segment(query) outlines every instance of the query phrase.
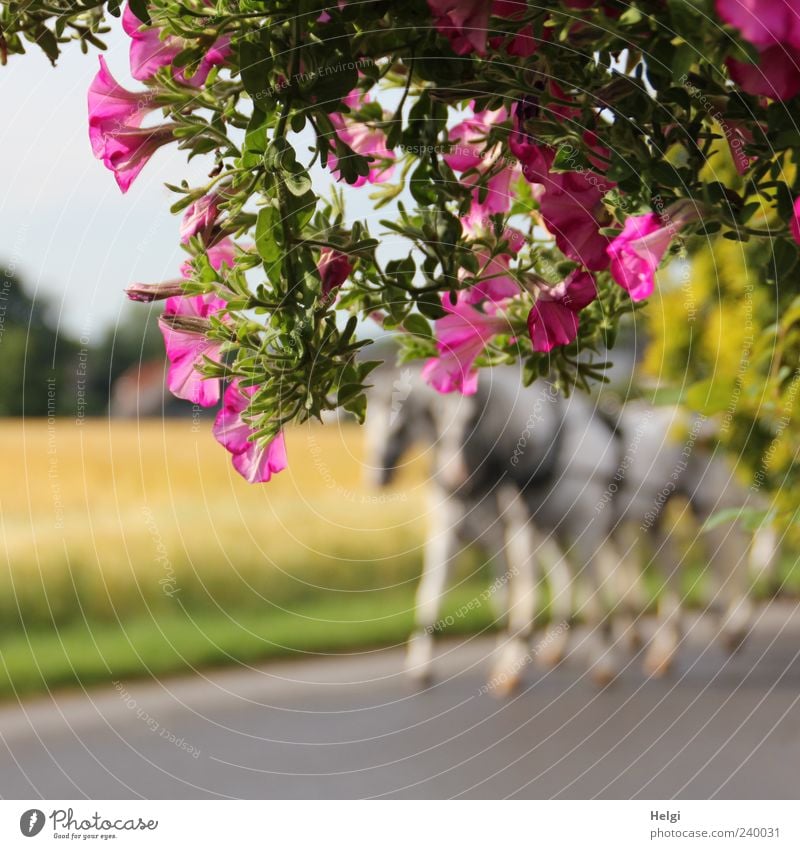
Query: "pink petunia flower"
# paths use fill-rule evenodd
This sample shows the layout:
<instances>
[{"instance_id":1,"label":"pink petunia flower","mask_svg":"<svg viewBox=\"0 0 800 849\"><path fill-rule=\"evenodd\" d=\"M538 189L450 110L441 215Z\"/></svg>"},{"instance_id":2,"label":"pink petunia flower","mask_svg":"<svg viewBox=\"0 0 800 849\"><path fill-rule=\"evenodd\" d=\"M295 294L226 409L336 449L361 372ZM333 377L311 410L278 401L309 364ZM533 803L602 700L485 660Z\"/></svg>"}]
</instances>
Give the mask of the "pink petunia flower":
<instances>
[{"instance_id":1,"label":"pink petunia flower","mask_svg":"<svg viewBox=\"0 0 800 849\"><path fill-rule=\"evenodd\" d=\"M494 35L489 39L489 20L491 15L511 21L524 15L528 5L522 0L446 0L427 0L437 31L447 38L453 51L459 55L464 56L474 53L483 57L487 51L487 42L493 50L502 50L511 56L530 57L538 50L539 42L533 35L533 30L530 25L526 25L510 37L506 35Z\"/></svg>"},{"instance_id":2,"label":"pink petunia flower","mask_svg":"<svg viewBox=\"0 0 800 849\"><path fill-rule=\"evenodd\" d=\"M503 36L496 36L489 38L489 44L492 49L498 51L504 50L508 55L529 58L539 49L540 41L534 37L532 25L528 24L513 34L513 37ZM524 15L528 10L527 2L523 0L494 0L492 7L492 14L511 21ZM543 40L548 40L550 28L545 28L542 33Z\"/></svg>"},{"instance_id":3,"label":"pink petunia flower","mask_svg":"<svg viewBox=\"0 0 800 849\"><path fill-rule=\"evenodd\" d=\"M127 5L122 17L123 29L131 39L129 57L132 76L138 80L146 80L152 78L159 69L173 64L176 57L188 45L185 40L171 35L161 38L161 28L143 24ZM217 40L209 49L201 60L198 69L192 77L187 78L181 68L176 75L181 82L194 87L202 87L213 67L224 65L231 53L230 38L226 36Z\"/></svg>"},{"instance_id":4,"label":"pink petunia flower","mask_svg":"<svg viewBox=\"0 0 800 849\"><path fill-rule=\"evenodd\" d=\"M231 268L234 264L236 245L231 239L226 237L205 250L210 266L219 272L224 264ZM191 260L186 260L181 267L181 273L184 279L191 279L192 275L192 265Z\"/></svg>"},{"instance_id":5,"label":"pink petunia flower","mask_svg":"<svg viewBox=\"0 0 800 849\"><path fill-rule=\"evenodd\" d=\"M544 184L544 191L540 199L540 211L542 219L549 232L553 234L557 245L564 255L593 271L603 271L608 265L607 248L609 241L599 230L608 221L608 215L602 201L611 184L603 178L593 172L551 173Z\"/></svg>"},{"instance_id":6,"label":"pink petunia flower","mask_svg":"<svg viewBox=\"0 0 800 849\"><path fill-rule=\"evenodd\" d=\"M219 214L219 195L212 192L197 199L188 206L183 217L180 229L180 241L185 244L194 236L199 235L206 241L210 235Z\"/></svg>"},{"instance_id":7,"label":"pink petunia flower","mask_svg":"<svg viewBox=\"0 0 800 849\"><path fill-rule=\"evenodd\" d=\"M739 30L743 38L758 48L760 60L755 65L728 57L727 64L731 77L744 91L757 96L764 96L782 101L790 99L800 92L800 0L716 0L717 13L723 21Z\"/></svg>"},{"instance_id":8,"label":"pink petunia flower","mask_svg":"<svg viewBox=\"0 0 800 849\"><path fill-rule=\"evenodd\" d=\"M368 126L345 115L333 112L329 117L336 130L337 136L356 153L362 156L374 158L367 175L358 177L353 185L358 188L366 183L377 184L390 180L394 170L393 162L395 158L394 153L386 148L386 137L383 131ZM354 88L343 101L351 110L356 111L363 105L370 102L369 95ZM335 153L331 151L328 156L327 166L338 180L343 180Z\"/></svg>"},{"instance_id":9,"label":"pink petunia flower","mask_svg":"<svg viewBox=\"0 0 800 849\"><path fill-rule=\"evenodd\" d=\"M540 352L548 352L557 346L568 344L576 338L579 325L579 313L598 296L593 276L586 271L576 270L557 286L547 288L542 285L539 289L536 301L529 314L527 322L534 350Z\"/></svg>"},{"instance_id":10,"label":"pink petunia flower","mask_svg":"<svg viewBox=\"0 0 800 849\"><path fill-rule=\"evenodd\" d=\"M250 438L254 431L242 416L248 405L250 397L255 393L256 387L240 388L237 381L232 381L224 393L223 405L216 418L213 428L214 437L233 455L232 461L235 469L250 483L268 482L273 475L285 469L288 463L283 432L279 432L266 446L261 447Z\"/></svg>"},{"instance_id":11,"label":"pink petunia flower","mask_svg":"<svg viewBox=\"0 0 800 849\"><path fill-rule=\"evenodd\" d=\"M496 254L493 258L487 250L477 252L479 274L471 288L462 292L461 297L470 304L476 304L484 300L497 302L519 294L520 288L517 282L509 272L509 267L512 256L507 253ZM461 279L469 281L470 277L465 273L461 273Z\"/></svg>"},{"instance_id":12,"label":"pink petunia flower","mask_svg":"<svg viewBox=\"0 0 800 849\"><path fill-rule=\"evenodd\" d=\"M122 17L122 25L125 32L131 39L129 54L131 74L136 80L146 80L150 78L162 67L172 64L173 60L181 50L180 40L171 36L165 39L160 38L160 28L143 24L132 11L127 4Z\"/></svg>"},{"instance_id":13,"label":"pink petunia flower","mask_svg":"<svg viewBox=\"0 0 800 849\"><path fill-rule=\"evenodd\" d=\"M539 201L541 218L547 229L554 237L558 248L569 258L580 263L592 271L600 271L608 266L607 246L609 240L599 231L610 220L602 198L615 185L602 174L608 151L598 144L595 136L589 132L584 133L591 163L597 170L588 169L559 172L552 171L556 153L550 148L539 143L525 131L525 121L536 116L539 109L537 98L532 96L519 102L514 109L514 126L509 141L510 149L520 162L523 174L528 181L541 186ZM569 121L572 116L569 108L558 105L549 111ZM561 99L565 95L551 83L552 93Z\"/></svg>"},{"instance_id":14,"label":"pink petunia flower","mask_svg":"<svg viewBox=\"0 0 800 849\"><path fill-rule=\"evenodd\" d=\"M104 147L100 158L105 166L114 173L115 179L121 191L125 193L152 156L158 149L174 140L171 125L163 125L153 128L123 128L106 136Z\"/></svg>"},{"instance_id":15,"label":"pink petunia flower","mask_svg":"<svg viewBox=\"0 0 800 849\"><path fill-rule=\"evenodd\" d=\"M478 310L464 298L460 298L453 304L448 293L442 297L442 304L448 314L435 322L438 356L427 360L422 370L422 377L437 391L444 394L457 391L466 396L477 392L478 371L473 364L492 337L508 329L508 322L503 316Z\"/></svg>"},{"instance_id":16,"label":"pink petunia flower","mask_svg":"<svg viewBox=\"0 0 800 849\"><path fill-rule=\"evenodd\" d=\"M786 44L800 51L800 0L716 0L716 10L721 19L741 32L743 38L760 48L764 48L777 44Z\"/></svg>"},{"instance_id":17,"label":"pink petunia flower","mask_svg":"<svg viewBox=\"0 0 800 849\"><path fill-rule=\"evenodd\" d=\"M336 289L343 284L353 269L348 256L331 248L323 248L320 253L320 258L317 267L322 283L322 294L327 298Z\"/></svg>"},{"instance_id":18,"label":"pink petunia flower","mask_svg":"<svg viewBox=\"0 0 800 849\"><path fill-rule=\"evenodd\" d=\"M427 0L434 18L436 29L449 40L451 47L456 54L464 56L474 52L482 56L486 51L488 23L492 8L492 0Z\"/></svg>"},{"instance_id":19,"label":"pink petunia flower","mask_svg":"<svg viewBox=\"0 0 800 849\"><path fill-rule=\"evenodd\" d=\"M205 407L215 405L220 399L220 380L215 378L206 379L196 370L204 364L206 358L220 363L222 342L206 338L204 325L209 317L220 312L225 306L225 301L210 293L205 295L171 297L166 301L164 311L159 323L170 365L167 378L168 389L177 397ZM210 263L215 270L219 271L223 265L233 267L236 245L229 239L224 239L206 251ZM183 279L190 279L192 272L191 261L186 261L181 268Z\"/></svg>"},{"instance_id":20,"label":"pink petunia flower","mask_svg":"<svg viewBox=\"0 0 800 849\"><path fill-rule=\"evenodd\" d=\"M616 283L628 291L633 301L640 301L650 296L654 290L656 270L669 247L675 231L673 226L664 226L658 216L653 212L638 216L632 216L626 219L623 230L608 246L608 252L611 262L611 274Z\"/></svg>"},{"instance_id":21,"label":"pink petunia flower","mask_svg":"<svg viewBox=\"0 0 800 849\"><path fill-rule=\"evenodd\" d=\"M171 297L165 303L164 314L158 319L170 365L167 377L167 386L170 392L177 397L205 407L214 406L220 400L220 379L207 379L197 370L208 360L220 362L223 342L206 337L203 327L205 320L225 307L225 301L211 294ZM176 317L183 319L182 323L170 321ZM194 322L198 327L191 327Z\"/></svg>"},{"instance_id":22,"label":"pink petunia flower","mask_svg":"<svg viewBox=\"0 0 800 849\"><path fill-rule=\"evenodd\" d=\"M162 125L150 128L141 128L141 123L145 116L156 108L148 92L132 92L119 85L110 72L103 57L99 57L100 69L91 84L88 93L89 135L94 155L113 173L120 188L125 193L156 150L174 139L171 125Z\"/></svg>"},{"instance_id":23,"label":"pink petunia flower","mask_svg":"<svg viewBox=\"0 0 800 849\"><path fill-rule=\"evenodd\" d=\"M726 62L732 80L747 93L782 101L788 100L800 93L800 55L793 52L787 54L787 49L781 45L775 45L759 51L759 64L752 64L729 57Z\"/></svg>"},{"instance_id":24,"label":"pink petunia flower","mask_svg":"<svg viewBox=\"0 0 800 849\"><path fill-rule=\"evenodd\" d=\"M485 139L492 127L505 121L509 115L504 108L492 111L488 110L474 113L472 117L453 127L449 132L450 150L443 157L453 171L466 174L460 180L466 185L476 185L484 174L493 172L485 186L485 196L482 201L479 187L474 188L471 208L468 218L474 221L486 221L490 215L508 212L512 203L511 183L520 173L518 165L514 163L497 166L498 159L504 154L499 144L490 150L486 149Z\"/></svg>"},{"instance_id":25,"label":"pink petunia flower","mask_svg":"<svg viewBox=\"0 0 800 849\"><path fill-rule=\"evenodd\" d=\"M129 128L138 127L146 116L157 108L152 101L152 97L148 91L133 92L126 89L118 83L110 72L103 56L99 56L100 69L92 81L88 92L89 134L93 152L101 157L107 136L123 127Z\"/></svg>"}]
</instances>

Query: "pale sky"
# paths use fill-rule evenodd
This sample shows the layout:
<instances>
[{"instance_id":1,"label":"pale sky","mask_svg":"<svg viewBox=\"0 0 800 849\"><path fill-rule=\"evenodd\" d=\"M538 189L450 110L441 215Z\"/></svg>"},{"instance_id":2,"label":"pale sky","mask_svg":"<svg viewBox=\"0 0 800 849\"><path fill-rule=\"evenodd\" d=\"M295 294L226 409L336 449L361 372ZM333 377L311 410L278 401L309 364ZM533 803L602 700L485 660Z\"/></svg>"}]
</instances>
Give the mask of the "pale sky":
<instances>
[{"instance_id":1,"label":"pale sky","mask_svg":"<svg viewBox=\"0 0 800 849\"><path fill-rule=\"evenodd\" d=\"M36 46L25 56L10 56L7 67L0 67L0 98L4 114L0 135L2 162L0 197L0 264L14 268L24 277L31 291L48 299L59 313L64 329L74 335L88 334L92 343L99 341L105 327L115 322L126 301L122 289L133 281L153 282L175 276L185 254L179 249L179 217L168 214L175 195L162 186L164 182L201 181L209 161L186 164L184 154L171 145L158 151L125 196L121 194L111 173L92 154L88 138L86 92L99 64L96 53L84 55L77 45L68 45L55 69ZM119 28L109 39L107 62L118 81L134 90L143 87L128 75L128 38Z\"/></svg>"}]
</instances>

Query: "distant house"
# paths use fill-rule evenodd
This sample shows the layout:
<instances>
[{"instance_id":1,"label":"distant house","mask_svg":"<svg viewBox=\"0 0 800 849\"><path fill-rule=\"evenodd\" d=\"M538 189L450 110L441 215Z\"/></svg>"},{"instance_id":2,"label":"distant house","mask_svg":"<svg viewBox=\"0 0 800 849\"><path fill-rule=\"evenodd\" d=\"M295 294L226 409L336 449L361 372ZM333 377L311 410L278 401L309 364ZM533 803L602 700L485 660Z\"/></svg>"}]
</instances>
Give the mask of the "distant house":
<instances>
[{"instance_id":1,"label":"distant house","mask_svg":"<svg viewBox=\"0 0 800 849\"><path fill-rule=\"evenodd\" d=\"M166 389L166 374L167 364L165 359L154 359L135 363L122 372L112 385L109 407L110 416L121 418L166 417L184 417L196 415L198 411L191 403L174 398ZM213 410L209 411L201 410L204 415L213 414Z\"/></svg>"}]
</instances>

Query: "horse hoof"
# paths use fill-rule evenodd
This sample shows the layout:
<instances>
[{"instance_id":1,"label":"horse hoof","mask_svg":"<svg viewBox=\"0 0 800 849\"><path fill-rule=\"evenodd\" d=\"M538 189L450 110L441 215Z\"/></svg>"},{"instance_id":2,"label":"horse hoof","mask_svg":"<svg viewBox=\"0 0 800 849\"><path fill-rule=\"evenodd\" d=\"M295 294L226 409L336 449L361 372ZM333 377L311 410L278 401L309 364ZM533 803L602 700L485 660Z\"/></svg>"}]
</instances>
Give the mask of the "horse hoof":
<instances>
[{"instance_id":1,"label":"horse hoof","mask_svg":"<svg viewBox=\"0 0 800 849\"><path fill-rule=\"evenodd\" d=\"M406 667L405 673L408 680L417 688L427 688L433 683L433 675L430 668L426 668L416 667L412 668Z\"/></svg>"},{"instance_id":2,"label":"horse hoof","mask_svg":"<svg viewBox=\"0 0 800 849\"><path fill-rule=\"evenodd\" d=\"M754 615L751 605L747 602L743 602L736 605L723 619L720 630L721 634L721 641L726 650L732 654L738 651L743 645L751 630Z\"/></svg>"},{"instance_id":3,"label":"horse hoof","mask_svg":"<svg viewBox=\"0 0 800 849\"><path fill-rule=\"evenodd\" d=\"M496 698L507 698L513 695L519 690L521 678L518 674L507 674L501 673L495 676L492 676L487 684L488 691Z\"/></svg>"},{"instance_id":4,"label":"horse hoof","mask_svg":"<svg viewBox=\"0 0 800 849\"><path fill-rule=\"evenodd\" d=\"M522 670L529 661L530 657L527 642L520 638L515 638L499 645L487 687L494 695L502 697L510 695L519 688Z\"/></svg>"},{"instance_id":5,"label":"horse hoof","mask_svg":"<svg viewBox=\"0 0 800 849\"><path fill-rule=\"evenodd\" d=\"M590 673L592 681L597 687L602 689L612 684L616 678L618 673L616 668L613 664L607 663L601 661L594 665Z\"/></svg>"},{"instance_id":6,"label":"horse hoof","mask_svg":"<svg viewBox=\"0 0 800 849\"><path fill-rule=\"evenodd\" d=\"M539 663L546 668L551 669L557 666L565 658L568 642L568 638L565 633L553 633L551 632L543 638L536 651L536 656Z\"/></svg>"},{"instance_id":7,"label":"horse hoof","mask_svg":"<svg viewBox=\"0 0 800 849\"><path fill-rule=\"evenodd\" d=\"M734 654L741 650L745 643L748 635L747 630L737 630L724 632L722 636L722 644L728 653Z\"/></svg>"},{"instance_id":8,"label":"horse hoof","mask_svg":"<svg viewBox=\"0 0 800 849\"><path fill-rule=\"evenodd\" d=\"M638 652L644 646L644 641L638 628L632 625L626 634L625 641L631 652Z\"/></svg>"},{"instance_id":9,"label":"horse hoof","mask_svg":"<svg viewBox=\"0 0 800 849\"><path fill-rule=\"evenodd\" d=\"M410 638L407 648L404 666L407 677L418 685L428 685L432 679L433 639L430 634L415 634Z\"/></svg>"},{"instance_id":10,"label":"horse hoof","mask_svg":"<svg viewBox=\"0 0 800 849\"><path fill-rule=\"evenodd\" d=\"M650 650L647 654L643 662L643 667L645 674L649 677L658 679L667 676L672 670L674 659L674 653L670 652L654 651Z\"/></svg>"}]
</instances>

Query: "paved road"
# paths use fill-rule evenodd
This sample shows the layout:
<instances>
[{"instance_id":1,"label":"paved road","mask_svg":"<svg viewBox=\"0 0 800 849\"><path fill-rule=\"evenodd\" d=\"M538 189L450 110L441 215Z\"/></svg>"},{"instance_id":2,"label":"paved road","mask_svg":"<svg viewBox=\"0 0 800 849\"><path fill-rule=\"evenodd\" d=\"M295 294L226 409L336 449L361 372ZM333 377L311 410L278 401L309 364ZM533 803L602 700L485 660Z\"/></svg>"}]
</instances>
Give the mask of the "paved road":
<instances>
[{"instance_id":1,"label":"paved road","mask_svg":"<svg viewBox=\"0 0 800 849\"><path fill-rule=\"evenodd\" d=\"M692 628L683 647L676 676L666 681L646 681L634 660L613 686L599 693L586 678L577 654L550 673L529 665L520 694L505 701L481 692L491 643L484 638L441 644L437 683L423 691L415 690L401 675L402 654L396 649L336 658L315 658L159 682L134 682L80 694L65 694L0 709L0 795L6 798L392 797L645 798L800 798L800 607L784 602L765 608L746 648L729 660L719 647L709 646L702 621Z\"/></svg>"}]
</instances>

